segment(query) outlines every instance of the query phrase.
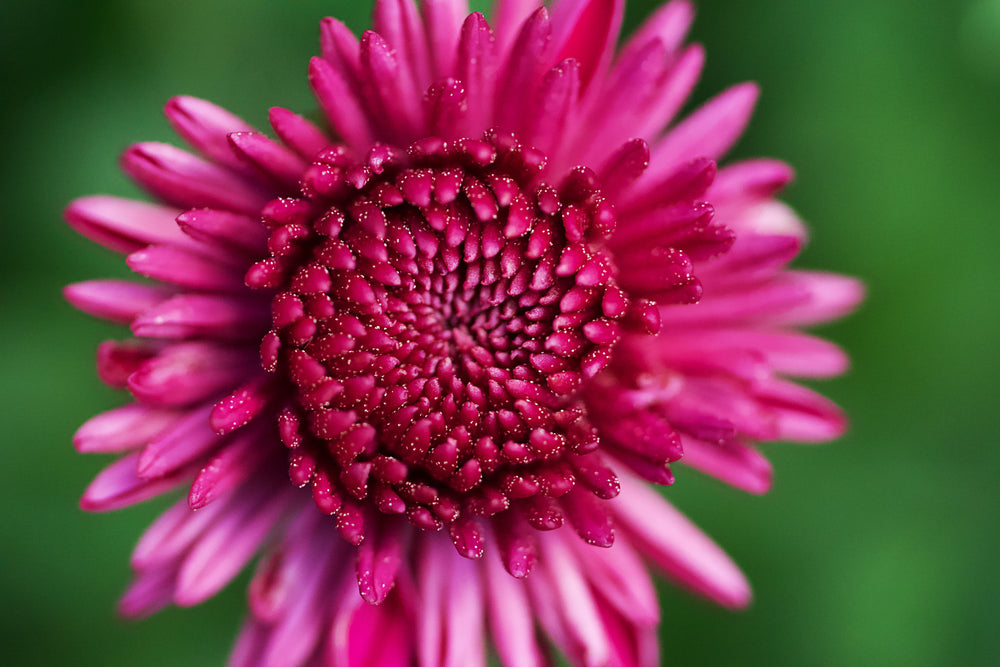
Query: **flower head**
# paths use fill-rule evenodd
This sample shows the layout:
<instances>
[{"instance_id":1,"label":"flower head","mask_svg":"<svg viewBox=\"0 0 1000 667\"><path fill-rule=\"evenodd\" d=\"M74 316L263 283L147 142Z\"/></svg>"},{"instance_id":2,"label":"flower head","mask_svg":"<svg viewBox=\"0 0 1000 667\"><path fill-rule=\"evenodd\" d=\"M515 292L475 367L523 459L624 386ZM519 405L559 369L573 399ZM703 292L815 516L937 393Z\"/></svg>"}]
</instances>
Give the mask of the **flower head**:
<instances>
[{"instance_id":1,"label":"flower head","mask_svg":"<svg viewBox=\"0 0 1000 667\"><path fill-rule=\"evenodd\" d=\"M553 646L581 665L655 665L657 604L644 559L690 589L734 608L748 603L750 590L735 564L648 485L674 482L669 464L679 460L751 493L767 491L772 470L752 444L760 440L826 441L842 432L843 420L835 406L784 377L838 374L846 363L838 348L794 329L842 315L858 301L861 288L849 278L787 270L805 235L791 210L771 198L792 176L781 162L753 160L717 170L715 162L741 134L758 93L752 84L733 87L678 124L672 121L700 73L702 49L682 44L693 10L682 0L665 5L617 52L622 1L562 0L551 11L530 0L499 0L490 23L458 0L383 0L375 4L374 28L358 39L334 18L322 22L322 57L312 59L308 77L327 124L322 128L286 109L271 109L274 140L209 102L180 96L165 107L170 122L199 156L164 144L140 143L125 151L121 167L160 202L153 204L104 196L77 199L65 213L75 230L127 256L128 266L152 282L92 281L67 287L67 299L84 311L131 326L135 339L102 343L97 366L103 381L130 391L136 402L88 420L75 437L80 451L125 453L94 479L81 500L85 510L113 510L183 486L190 491L145 532L132 557L136 578L121 602L125 614L142 615L170 603L195 604L214 594L258 553L263 555L250 588L250 615L232 656L233 665L484 665L487 635L505 665L542 665Z\"/></svg>"}]
</instances>

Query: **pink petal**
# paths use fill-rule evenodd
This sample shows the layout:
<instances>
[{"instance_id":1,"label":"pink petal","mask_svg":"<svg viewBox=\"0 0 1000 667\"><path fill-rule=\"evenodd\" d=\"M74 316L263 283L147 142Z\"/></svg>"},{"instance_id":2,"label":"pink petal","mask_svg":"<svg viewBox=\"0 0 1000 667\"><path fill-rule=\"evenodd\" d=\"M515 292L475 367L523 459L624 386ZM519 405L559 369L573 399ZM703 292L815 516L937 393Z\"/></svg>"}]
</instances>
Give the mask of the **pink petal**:
<instances>
[{"instance_id":1,"label":"pink petal","mask_svg":"<svg viewBox=\"0 0 1000 667\"><path fill-rule=\"evenodd\" d=\"M221 263L215 258L166 245L154 245L134 252L127 257L127 264L133 271L151 278L174 284L180 287L195 290L242 292L246 290L243 278L243 272L240 268Z\"/></svg>"},{"instance_id":2,"label":"pink petal","mask_svg":"<svg viewBox=\"0 0 1000 667\"><path fill-rule=\"evenodd\" d=\"M681 45L694 18L695 10L693 4L685 0L674 0L662 6L649 16L632 35L626 43L621 52L622 57L641 45L653 39L659 40L666 48L668 52L673 52Z\"/></svg>"},{"instance_id":3,"label":"pink petal","mask_svg":"<svg viewBox=\"0 0 1000 667\"><path fill-rule=\"evenodd\" d=\"M633 625L655 626L659 619L659 606L655 587L647 569L639 554L624 538L619 536L613 548L596 551L583 542L570 540L566 541L580 563L586 563L584 573L591 587Z\"/></svg>"},{"instance_id":4,"label":"pink petal","mask_svg":"<svg viewBox=\"0 0 1000 667\"><path fill-rule=\"evenodd\" d=\"M524 142L537 148L550 156L557 153L578 96L580 85L579 67L575 61L568 60L561 62L550 70L544 77L537 95L533 111L525 116L519 135Z\"/></svg>"},{"instance_id":5,"label":"pink petal","mask_svg":"<svg viewBox=\"0 0 1000 667\"><path fill-rule=\"evenodd\" d=\"M421 0L421 7L425 26L427 43L430 51L430 80L436 80L448 75L452 74L456 48L463 23L469 13L468 0Z\"/></svg>"},{"instance_id":6,"label":"pink petal","mask_svg":"<svg viewBox=\"0 0 1000 667\"><path fill-rule=\"evenodd\" d=\"M211 408L205 406L191 412L171 430L163 434L144 448L138 459L136 471L139 476L146 479L154 479L172 473L183 467L187 467L222 445L223 440L208 427L208 415Z\"/></svg>"},{"instance_id":7,"label":"pink petal","mask_svg":"<svg viewBox=\"0 0 1000 667\"><path fill-rule=\"evenodd\" d=\"M541 595L552 599L568 641L560 647L571 659L589 667L606 664L610 656L610 642L600 618L599 607L602 603L594 597L583 575L586 564L575 559L564 542L569 537L562 533L542 534L542 557L530 590L537 605Z\"/></svg>"},{"instance_id":8,"label":"pink petal","mask_svg":"<svg viewBox=\"0 0 1000 667\"><path fill-rule=\"evenodd\" d=\"M308 161L312 161L317 154L330 145L330 141L325 133L308 120L293 112L280 107L272 107L269 112L269 119L273 129L285 144L294 150L303 158Z\"/></svg>"},{"instance_id":9,"label":"pink petal","mask_svg":"<svg viewBox=\"0 0 1000 667\"><path fill-rule=\"evenodd\" d=\"M229 135L229 140L235 153L248 164L265 177L279 189L291 194L297 194L299 189L299 181L309 164L293 151L259 133L251 132L238 132Z\"/></svg>"},{"instance_id":10,"label":"pink petal","mask_svg":"<svg viewBox=\"0 0 1000 667\"><path fill-rule=\"evenodd\" d=\"M203 343L185 343L171 344L151 360L146 362L128 378L129 390L142 402L158 406L183 406L202 401L232 389L238 382L246 377L249 369L253 369L256 356L253 349L230 349Z\"/></svg>"},{"instance_id":11,"label":"pink petal","mask_svg":"<svg viewBox=\"0 0 1000 667\"><path fill-rule=\"evenodd\" d=\"M315 97L336 134L350 145L359 148L368 147L372 142L372 128L358 98L342 74L326 61L319 58L314 58L310 61L309 81Z\"/></svg>"},{"instance_id":12,"label":"pink petal","mask_svg":"<svg viewBox=\"0 0 1000 667\"><path fill-rule=\"evenodd\" d=\"M511 131L517 129L521 120L530 111L541 73L540 66L548 49L550 41L551 24L547 10L542 6L525 22L511 51L499 72L497 82L494 115L494 122L499 129Z\"/></svg>"},{"instance_id":13,"label":"pink petal","mask_svg":"<svg viewBox=\"0 0 1000 667\"><path fill-rule=\"evenodd\" d=\"M624 0L563 0L554 4L552 17L554 29L552 37L554 60L558 62L571 57L579 63L581 87L585 89L593 78L602 74L607 67L613 54L624 11Z\"/></svg>"},{"instance_id":14,"label":"pink petal","mask_svg":"<svg viewBox=\"0 0 1000 667\"><path fill-rule=\"evenodd\" d=\"M181 294L166 300L147 310L132 323L132 330L136 336L166 339L210 338L227 341L259 341L270 326L270 313L265 301L257 299L240 299L229 296L202 294Z\"/></svg>"},{"instance_id":15,"label":"pink petal","mask_svg":"<svg viewBox=\"0 0 1000 667\"><path fill-rule=\"evenodd\" d=\"M214 595L242 569L254 554L286 506L288 499L286 495L266 494L261 489L263 501L247 498L236 506L230 506L228 510L219 520L190 550L180 568L174 600L179 606L193 606Z\"/></svg>"},{"instance_id":16,"label":"pink petal","mask_svg":"<svg viewBox=\"0 0 1000 667\"><path fill-rule=\"evenodd\" d=\"M773 469L770 463L754 449L737 443L720 444L707 442L683 435L684 457L681 462L734 487L752 494L764 494L770 490L773 478Z\"/></svg>"},{"instance_id":17,"label":"pink petal","mask_svg":"<svg viewBox=\"0 0 1000 667\"><path fill-rule=\"evenodd\" d=\"M167 203L184 209L199 207L222 208L255 216L271 197L269 193L249 184L230 170L204 161L184 151L169 145L155 142L146 142L131 146L121 157L121 168L150 193Z\"/></svg>"},{"instance_id":18,"label":"pink petal","mask_svg":"<svg viewBox=\"0 0 1000 667\"><path fill-rule=\"evenodd\" d=\"M189 546L211 527L216 518L225 513L226 507L222 504L202 512L193 512L186 502L180 500L163 513L144 531L131 555L130 564L135 570L149 570L169 567L182 556Z\"/></svg>"},{"instance_id":19,"label":"pink petal","mask_svg":"<svg viewBox=\"0 0 1000 667\"><path fill-rule=\"evenodd\" d=\"M362 94L365 106L371 115L380 120L378 128L382 139L387 139L405 145L422 135L424 125L421 108L421 92L413 84L412 80L404 76L401 60L378 33L366 30L361 39Z\"/></svg>"},{"instance_id":20,"label":"pink petal","mask_svg":"<svg viewBox=\"0 0 1000 667\"><path fill-rule=\"evenodd\" d=\"M248 123L224 109L208 101L188 96L177 96L168 101L164 109L167 119L178 134L193 148L206 157L217 163L241 172L250 173L231 150L227 137L231 132L249 132L255 130Z\"/></svg>"},{"instance_id":21,"label":"pink petal","mask_svg":"<svg viewBox=\"0 0 1000 667\"><path fill-rule=\"evenodd\" d=\"M364 542L357 548L356 573L361 596L368 604L381 604L389 593L395 583L396 574L401 564L406 528L405 524L381 516L378 529L369 531Z\"/></svg>"},{"instance_id":22,"label":"pink petal","mask_svg":"<svg viewBox=\"0 0 1000 667\"><path fill-rule=\"evenodd\" d=\"M483 561L485 572L488 601L488 614L492 639L502 664L523 667L541 667L546 664L536 637L531 606L525 590L525 585L510 576L501 565L499 560L488 554Z\"/></svg>"},{"instance_id":23,"label":"pink petal","mask_svg":"<svg viewBox=\"0 0 1000 667\"><path fill-rule=\"evenodd\" d=\"M852 312L865 297L864 283L854 278L830 273L816 272L790 271L785 274L798 289L802 290L808 295L806 299L777 316L774 322L788 326L806 326L818 324L840 318Z\"/></svg>"},{"instance_id":24,"label":"pink petal","mask_svg":"<svg viewBox=\"0 0 1000 667\"><path fill-rule=\"evenodd\" d=\"M130 324L134 319L163 301L169 297L170 292L162 287L135 283L121 280L92 280L69 285L63 289L63 294L67 301L76 308L91 315L122 324Z\"/></svg>"},{"instance_id":25,"label":"pink petal","mask_svg":"<svg viewBox=\"0 0 1000 667\"><path fill-rule=\"evenodd\" d=\"M145 479L138 476L135 471L140 453L136 452L114 462L101 471L88 486L80 500L80 508L89 512L103 512L117 509L142 502L173 489L188 475L190 471L178 471L172 475L153 479Z\"/></svg>"},{"instance_id":26,"label":"pink petal","mask_svg":"<svg viewBox=\"0 0 1000 667\"><path fill-rule=\"evenodd\" d=\"M399 56L398 61L401 76L406 77L415 91L423 91L435 77L431 76L429 46L422 20L412 0L376 0L372 15L372 27Z\"/></svg>"},{"instance_id":27,"label":"pink petal","mask_svg":"<svg viewBox=\"0 0 1000 667\"><path fill-rule=\"evenodd\" d=\"M497 43L497 53L505 59L508 51L523 25L538 8L538 0L496 0L493 6L491 25L493 25Z\"/></svg>"},{"instance_id":28,"label":"pink petal","mask_svg":"<svg viewBox=\"0 0 1000 667\"><path fill-rule=\"evenodd\" d=\"M191 239L185 237L175 222L179 211L174 208L107 195L95 195L74 200L64 211L64 216L69 226L82 235L112 250L123 253L131 253L153 243L175 244L182 246L193 246Z\"/></svg>"},{"instance_id":29,"label":"pink petal","mask_svg":"<svg viewBox=\"0 0 1000 667\"><path fill-rule=\"evenodd\" d=\"M177 216L177 223L184 233L201 243L229 251L236 251L252 257L262 257L267 251L268 230L260 221L259 217L246 216L225 211L202 208L189 210Z\"/></svg>"},{"instance_id":30,"label":"pink petal","mask_svg":"<svg viewBox=\"0 0 1000 667\"><path fill-rule=\"evenodd\" d=\"M354 91L360 79L359 42L349 28L341 21L332 17L327 17L321 20L320 27L321 48L322 58L328 62L341 76Z\"/></svg>"},{"instance_id":31,"label":"pink petal","mask_svg":"<svg viewBox=\"0 0 1000 667\"><path fill-rule=\"evenodd\" d=\"M263 460L274 453L276 449L269 447L270 443L257 432L239 433L228 441L223 448L200 470L192 483L187 500L188 506L193 510L201 509L219 498L224 496L250 478Z\"/></svg>"},{"instance_id":32,"label":"pink petal","mask_svg":"<svg viewBox=\"0 0 1000 667\"><path fill-rule=\"evenodd\" d=\"M176 576L176 567L167 566L138 573L118 602L117 610L122 616L132 619L139 619L155 613L165 607L171 602Z\"/></svg>"},{"instance_id":33,"label":"pink petal","mask_svg":"<svg viewBox=\"0 0 1000 667\"><path fill-rule=\"evenodd\" d=\"M726 554L692 523L652 489L630 475L620 470L622 493L612 504L617 523L640 552L652 560L681 585L706 596L727 607L739 608L748 605L752 594L742 573Z\"/></svg>"},{"instance_id":34,"label":"pink petal","mask_svg":"<svg viewBox=\"0 0 1000 667\"><path fill-rule=\"evenodd\" d=\"M723 156L744 131L759 95L759 87L753 83L745 83L733 87L716 96L675 127L658 143L653 147L650 178L675 165L699 157L717 159Z\"/></svg>"},{"instance_id":35,"label":"pink petal","mask_svg":"<svg viewBox=\"0 0 1000 667\"><path fill-rule=\"evenodd\" d=\"M80 453L106 453L127 451L147 443L177 424L183 413L171 410L158 409L136 404L129 404L92 417L79 428L73 438L74 445Z\"/></svg>"},{"instance_id":36,"label":"pink petal","mask_svg":"<svg viewBox=\"0 0 1000 667\"><path fill-rule=\"evenodd\" d=\"M841 436L846 430L847 422L842 410L832 402L817 393L793 383L775 379L755 391L755 397L763 402L767 409L775 416L778 430L776 439L808 443L826 442Z\"/></svg>"},{"instance_id":37,"label":"pink petal","mask_svg":"<svg viewBox=\"0 0 1000 667\"><path fill-rule=\"evenodd\" d=\"M467 118L470 125L469 131L477 133L486 130L492 122L492 115L497 64L494 37L481 14L475 13L468 16L462 27L456 58L456 76L465 88L465 95L468 105Z\"/></svg>"}]
</instances>

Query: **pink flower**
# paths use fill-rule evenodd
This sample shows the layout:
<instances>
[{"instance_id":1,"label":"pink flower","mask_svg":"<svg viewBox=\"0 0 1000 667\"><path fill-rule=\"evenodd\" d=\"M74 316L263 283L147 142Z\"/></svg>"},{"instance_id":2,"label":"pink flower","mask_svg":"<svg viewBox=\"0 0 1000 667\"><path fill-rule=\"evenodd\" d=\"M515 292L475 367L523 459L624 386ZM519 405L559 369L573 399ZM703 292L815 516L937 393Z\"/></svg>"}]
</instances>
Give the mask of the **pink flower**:
<instances>
[{"instance_id":1,"label":"pink flower","mask_svg":"<svg viewBox=\"0 0 1000 667\"><path fill-rule=\"evenodd\" d=\"M678 460L753 494L768 490L772 470L753 444L762 440L825 441L841 434L845 421L836 407L786 377L826 377L845 370L841 350L795 329L841 316L859 301L862 289L854 279L786 269L804 242L805 230L792 211L771 197L792 178L789 167L768 159L715 167L746 125L758 92L752 83L732 87L680 122L672 122L701 72L703 49L682 44L694 11L682 0L662 7L616 52L622 0L562 0L550 12L534 0L498 0L490 23L459 0L377 1L374 28L359 40L334 18L322 22L322 54L309 65L309 81L329 126L322 128L285 109L271 109L275 141L209 102L182 96L166 104L167 119L199 156L158 142L133 145L122 157L122 168L160 202L153 204L105 196L79 198L65 212L73 229L126 256L128 265L151 282L91 281L68 286L66 298L83 311L130 326L135 339L100 344L97 371L104 382L130 391L136 402L90 419L75 436L79 451L122 453L87 488L80 505L93 512L116 509L183 487L189 492L147 530L132 555L135 579L120 602L124 614L141 616L169 604L194 605L213 595L261 553L249 593L250 614L230 659L233 665L485 665L487 639L506 666L547 665L553 646L578 665L656 665L658 608L648 562L681 585L732 608L749 603L749 585L729 558L649 485L674 482L669 464Z\"/></svg>"}]
</instances>

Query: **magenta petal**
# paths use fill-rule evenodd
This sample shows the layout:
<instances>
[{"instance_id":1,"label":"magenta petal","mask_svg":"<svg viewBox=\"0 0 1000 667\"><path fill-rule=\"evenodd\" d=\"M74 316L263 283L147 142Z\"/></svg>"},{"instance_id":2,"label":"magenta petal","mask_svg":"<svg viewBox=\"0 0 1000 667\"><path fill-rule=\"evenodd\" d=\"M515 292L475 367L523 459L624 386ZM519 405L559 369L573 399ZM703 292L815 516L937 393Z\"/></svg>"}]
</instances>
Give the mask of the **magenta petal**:
<instances>
[{"instance_id":1,"label":"magenta petal","mask_svg":"<svg viewBox=\"0 0 1000 667\"><path fill-rule=\"evenodd\" d=\"M326 17L320 21L320 42L322 58L330 64L341 76L354 91L360 80L359 40L343 22L333 17Z\"/></svg>"},{"instance_id":2,"label":"magenta petal","mask_svg":"<svg viewBox=\"0 0 1000 667\"><path fill-rule=\"evenodd\" d=\"M269 113L269 119L272 127L284 143L296 151L303 158L310 161L331 143L325 133L308 120L293 112L280 107L272 107Z\"/></svg>"},{"instance_id":3,"label":"magenta petal","mask_svg":"<svg viewBox=\"0 0 1000 667\"><path fill-rule=\"evenodd\" d=\"M142 502L175 488L186 475L188 471L179 471L171 475L154 479L141 478L136 473L136 466L140 455L136 452L118 460L108 466L98 474L85 491L80 501L81 509L91 512L103 512L117 509Z\"/></svg>"},{"instance_id":4,"label":"magenta petal","mask_svg":"<svg viewBox=\"0 0 1000 667\"><path fill-rule=\"evenodd\" d=\"M227 341L259 341L268 328L270 317L266 303L258 300L238 299L231 296L200 294L180 294L144 311L132 324L132 331L138 336L165 339L209 338Z\"/></svg>"},{"instance_id":5,"label":"magenta petal","mask_svg":"<svg viewBox=\"0 0 1000 667\"><path fill-rule=\"evenodd\" d=\"M584 564L577 561L564 543L565 537L558 533L542 536L542 557L539 562L540 570L533 575L539 578L537 585L530 587L536 606L541 602L540 598L544 596L550 599L566 637L559 647L572 659L580 664L595 665L607 664L611 649L608 637L601 622L599 608L602 603L594 595L583 576Z\"/></svg>"},{"instance_id":6,"label":"magenta petal","mask_svg":"<svg viewBox=\"0 0 1000 667\"><path fill-rule=\"evenodd\" d=\"M241 163L228 144L227 136L234 132L249 132L255 129L238 117L224 109L208 101L189 96L177 96L168 101L164 110L168 120L176 132L193 148L206 157L218 163L240 171L246 170L246 166Z\"/></svg>"},{"instance_id":7,"label":"magenta petal","mask_svg":"<svg viewBox=\"0 0 1000 667\"><path fill-rule=\"evenodd\" d=\"M245 288L242 271L238 268L220 263L204 255L165 245L156 245L131 253L126 260L130 268L140 274L188 289L233 292L243 292Z\"/></svg>"},{"instance_id":8,"label":"magenta petal","mask_svg":"<svg viewBox=\"0 0 1000 667\"><path fill-rule=\"evenodd\" d=\"M488 594L488 617L497 652L503 664L521 667L541 667L546 664L536 636L532 615L531 605L526 592L526 587L507 573L496 558L488 557L483 560Z\"/></svg>"},{"instance_id":9,"label":"magenta petal","mask_svg":"<svg viewBox=\"0 0 1000 667\"><path fill-rule=\"evenodd\" d=\"M235 153L251 166L287 193L294 194L298 192L299 179L309 164L295 152L259 133L253 132L235 132L229 135L229 141Z\"/></svg>"},{"instance_id":10,"label":"magenta petal","mask_svg":"<svg viewBox=\"0 0 1000 667\"><path fill-rule=\"evenodd\" d=\"M187 554L180 568L174 602L180 606L190 606L200 603L220 590L245 566L275 523L287 504L287 496L283 494L264 495L264 502L247 498L227 511L212 528L197 541Z\"/></svg>"},{"instance_id":11,"label":"magenta petal","mask_svg":"<svg viewBox=\"0 0 1000 667\"><path fill-rule=\"evenodd\" d=\"M342 74L324 60L314 57L310 63L309 80L316 99L335 132L350 145L361 147L371 144L372 132L367 117L355 92L350 89Z\"/></svg>"},{"instance_id":12,"label":"magenta petal","mask_svg":"<svg viewBox=\"0 0 1000 667\"><path fill-rule=\"evenodd\" d=\"M221 208L253 215L259 211L269 198L268 194L249 184L230 170L204 161L184 151L167 144L146 142L129 147L121 158L122 169L145 189L165 202L185 209L197 207Z\"/></svg>"},{"instance_id":13,"label":"magenta petal","mask_svg":"<svg viewBox=\"0 0 1000 667\"><path fill-rule=\"evenodd\" d=\"M579 63L581 87L585 89L593 78L607 67L613 53L624 11L624 0L582 0L578 2L561 2L555 4L552 19L555 28L552 36L554 59L559 62L570 57Z\"/></svg>"},{"instance_id":14,"label":"magenta petal","mask_svg":"<svg viewBox=\"0 0 1000 667\"><path fill-rule=\"evenodd\" d=\"M69 285L62 292L68 302L76 308L91 315L123 324L130 324L134 319L163 301L169 297L170 292L163 287L141 284L119 280L93 280Z\"/></svg>"},{"instance_id":15,"label":"magenta petal","mask_svg":"<svg viewBox=\"0 0 1000 667\"><path fill-rule=\"evenodd\" d=\"M768 159L753 159L728 165L719 171L710 191L710 196L713 201L736 199L741 200L747 199L758 200L772 196L789 183L794 177L794 170L782 161Z\"/></svg>"},{"instance_id":16,"label":"magenta petal","mask_svg":"<svg viewBox=\"0 0 1000 667\"><path fill-rule=\"evenodd\" d=\"M189 236L197 241L220 249L233 250L254 257L262 256L267 250L268 232L259 218L220 210L201 208L186 211L177 217L177 224Z\"/></svg>"},{"instance_id":17,"label":"magenta petal","mask_svg":"<svg viewBox=\"0 0 1000 667\"><path fill-rule=\"evenodd\" d=\"M133 252L153 243L175 244L183 246L192 246L191 240L185 237L175 222L179 211L172 208L113 196L97 195L77 199L65 209L64 216L70 226L80 234L112 250L124 253Z\"/></svg>"},{"instance_id":18,"label":"magenta petal","mask_svg":"<svg viewBox=\"0 0 1000 667\"><path fill-rule=\"evenodd\" d=\"M238 487L250 478L261 462L276 450L261 434L253 432L241 433L226 442L219 452L205 464L193 481L188 496L188 506L193 510L200 509Z\"/></svg>"},{"instance_id":19,"label":"magenta petal","mask_svg":"<svg viewBox=\"0 0 1000 667\"><path fill-rule=\"evenodd\" d=\"M432 79L437 79L452 73L455 56L455 50L464 20L469 13L468 0L421 0L421 7L423 15L430 58L429 66Z\"/></svg>"},{"instance_id":20,"label":"magenta petal","mask_svg":"<svg viewBox=\"0 0 1000 667\"><path fill-rule=\"evenodd\" d=\"M492 111L497 63L494 37L487 23L481 14L475 13L468 16L463 24L457 49L456 64L456 77L464 85L468 108L467 114L470 125L470 133L482 132L492 125Z\"/></svg>"},{"instance_id":21,"label":"magenta petal","mask_svg":"<svg viewBox=\"0 0 1000 667\"><path fill-rule=\"evenodd\" d=\"M524 118L522 125L522 135L525 140L551 156L556 154L556 150L565 131L573 108L576 103L581 83L579 66L574 60L564 60L554 67L544 76L535 103L533 111Z\"/></svg>"},{"instance_id":22,"label":"magenta petal","mask_svg":"<svg viewBox=\"0 0 1000 667\"><path fill-rule=\"evenodd\" d=\"M209 410L205 406L190 413L172 429L164 433L145 447L141 452L137 464L136 471L139 476L146 479L154 479L172 473L197 461L217 448L224 442L208 427L207 420Z\"/></svg>"},{"instance_id":23,"label":"magenta petal","mask_svg":"<svg viewBox=\"0 0 1000 667\"><path fill-rule=\"evenodd\" d=\"M842 435L847 427L846 417L836 405L815 392L793 383L780 380L772 380L755 391L755 395L775 417L778 431L777 439L808 443L826 442Z\"/></svg>"},{"instance_id":24,"label":"magenta petal","mask_svg":"<svg viewBox=\"0 0 1000 667\"><path fill-rule=\"evenodd\" d=\"M396 522L382 528L377 537L372 530L357 550L356 571L361 597L370 604L381 604L389 593L395 583L396 573L401 563L405 526L400 522Z\"/></svg>"},{"instance_id":25,"label":"magenta petal","mask_svg":"<svg viewBox=\"0 0 1000 667\"><path fill-rule=\"evenodd\" d=\"M842 317L854 310L866 295L863 282L853 278L830 273L791 271L786 274L797 289L803 290L807 296L802 302L787 310L775 319L777 323L792 326L806 326L818 324Z\"/></svg>"},{"instance_id":26,"label":"magenta petal","mask_svg":"<svg viewBox=\"0 0 1000 667\"><path fill-rule=\"evenodd\" d=\"M177 424L183 414L182 412L148 407L137 404L129 404L98 415L90 419L81 426L74 435L74 446L82 453L107 453L131 450L149 442Z\"/></svg>"},{"instance_id":27,"label":"magenta petal","mask_svg":"<svg viewBox=\"0 0 1000 667\"><path fill-rule=\"evenodd\" d=\"M176 503L158 517L144 532L132 553L130 563L133 568L141 571L145 570L168 569L175 566L189 546L211 527L216 518L226 511L223 505L195 514L183 500Z\"/></svg>"},{"instance_id":28,"label":"magenta petal","mask_svg":"<svg viewBox=\"0 0 1000 667\"><path fill-rule=\"evenodd\" d=\"M139 619L154 613L165 607L171 602L176 576L176 568L164 567L141 572L136 577L123 594L117 606L118 611L122 616L132 619Z\"/></svg>"},{"instance_id":29,"label":"magenta petal","mask_svg":"<svg viewBox=\"0 0 1000 667\"><path fill-rule=\"evenodd\" d=\"M179 343L167 347L155 357L142 364L128 379L129 390L142 402L158 406L185 406L205 400L232 389L245 375L256 359L251 350L230 349L202 343Z\"/></svg>"},{"instance_id":30,"label":"magenta petal","mask_svg":"<svg viewBox=\"0 0 1000 667\"><path fill-rule=\"evenodd\" d=\"M541 6L524 24L513 47L500 70L497 83L494 113L494 123L500 130L517 130L521 119L529 113L541 73L541 64L550 42L551 24L547 10Z\"/></svg>"},{"instance_id":31,"label":"magenta petal","mask_svg":"<svg viewBox=\"0 0 1000 667\"><path fill-rule=\"evenodd\" d=\"M414 90L423 91L435 77L431 76L431 67L428 41L423 22L412 0L376 0L372 15L372 29L385 39L386 43L399 55L398 62L400 69L400 74L408 79Z\"/></svg>"},{"instance_id":32,"label":"magenta petal","mask_svg":"<svg viewBox=\"0 0 1000 667\"><path fill-rule=\"evenodd\" d=\"M669 53L675 51L682 43L694 18L695 10L693 4L687 0L672 0L653 12L629 38L622 50L622 56L630 53L638 45L643 44L652 39L657 39L664 45Z\"/></svg>"}]
</instances>

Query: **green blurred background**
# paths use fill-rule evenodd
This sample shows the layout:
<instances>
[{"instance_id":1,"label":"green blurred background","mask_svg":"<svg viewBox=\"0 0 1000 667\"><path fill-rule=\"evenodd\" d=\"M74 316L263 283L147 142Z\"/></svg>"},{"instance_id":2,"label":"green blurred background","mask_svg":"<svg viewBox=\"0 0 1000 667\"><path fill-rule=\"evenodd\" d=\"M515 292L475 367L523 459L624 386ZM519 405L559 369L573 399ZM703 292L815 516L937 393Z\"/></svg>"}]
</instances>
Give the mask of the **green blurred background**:
<instances>
[{"instance_id":1,"label":"green blurred background","mask_svg":"<svg viewBox=\"0 0 1000 667\"><path fill-rule=\"evenodd\" d=\"M869 300L858 314L821 332L845 346L854 358L850 374L819 386L853 416L852 432L835 445L767 447L776 468L775 490L764 498L749 497L682 468L668 495L727 548L755 583L756 600L746 613L729 613L663 586L664 665L1000 665L1000 516L1000 449L997 434L1000 314L1000 0L702 2L692 36L708 48L708 63L697 101L743 79L761 82L764 97L736 156L777 156L797 167L798 178L784 196L813 227L812 243L797 264L859 275L869 284ZM217 598L193 610L171 609L138 624L118 620L112 606L126 582L129 549L163 502L108 515L84 515L75 500L106 460L74 454L70 434L86 418L123 400L97 382L92 363L96 342L122 333L73 311L61 301L60 287L71 280L125 275L121 260L69 232L59 211L72 197L99 192L129 195L137 192L116 170L117 153L133 139L173 140L159 108L177 92L207 97L263 127L271 104L307 111L314 106L306 85L306 59L318 51L317 20L330 13L359 30L366 26L370 2L181 0L174 2L5 0L0 7L0 47L6 80L0 105L2 217L0 305L0 439L0 648L6 665L222 665L242 614L245 576ZM630 3L629 28L655 3Z\"/></svg>"}]
</instances>

